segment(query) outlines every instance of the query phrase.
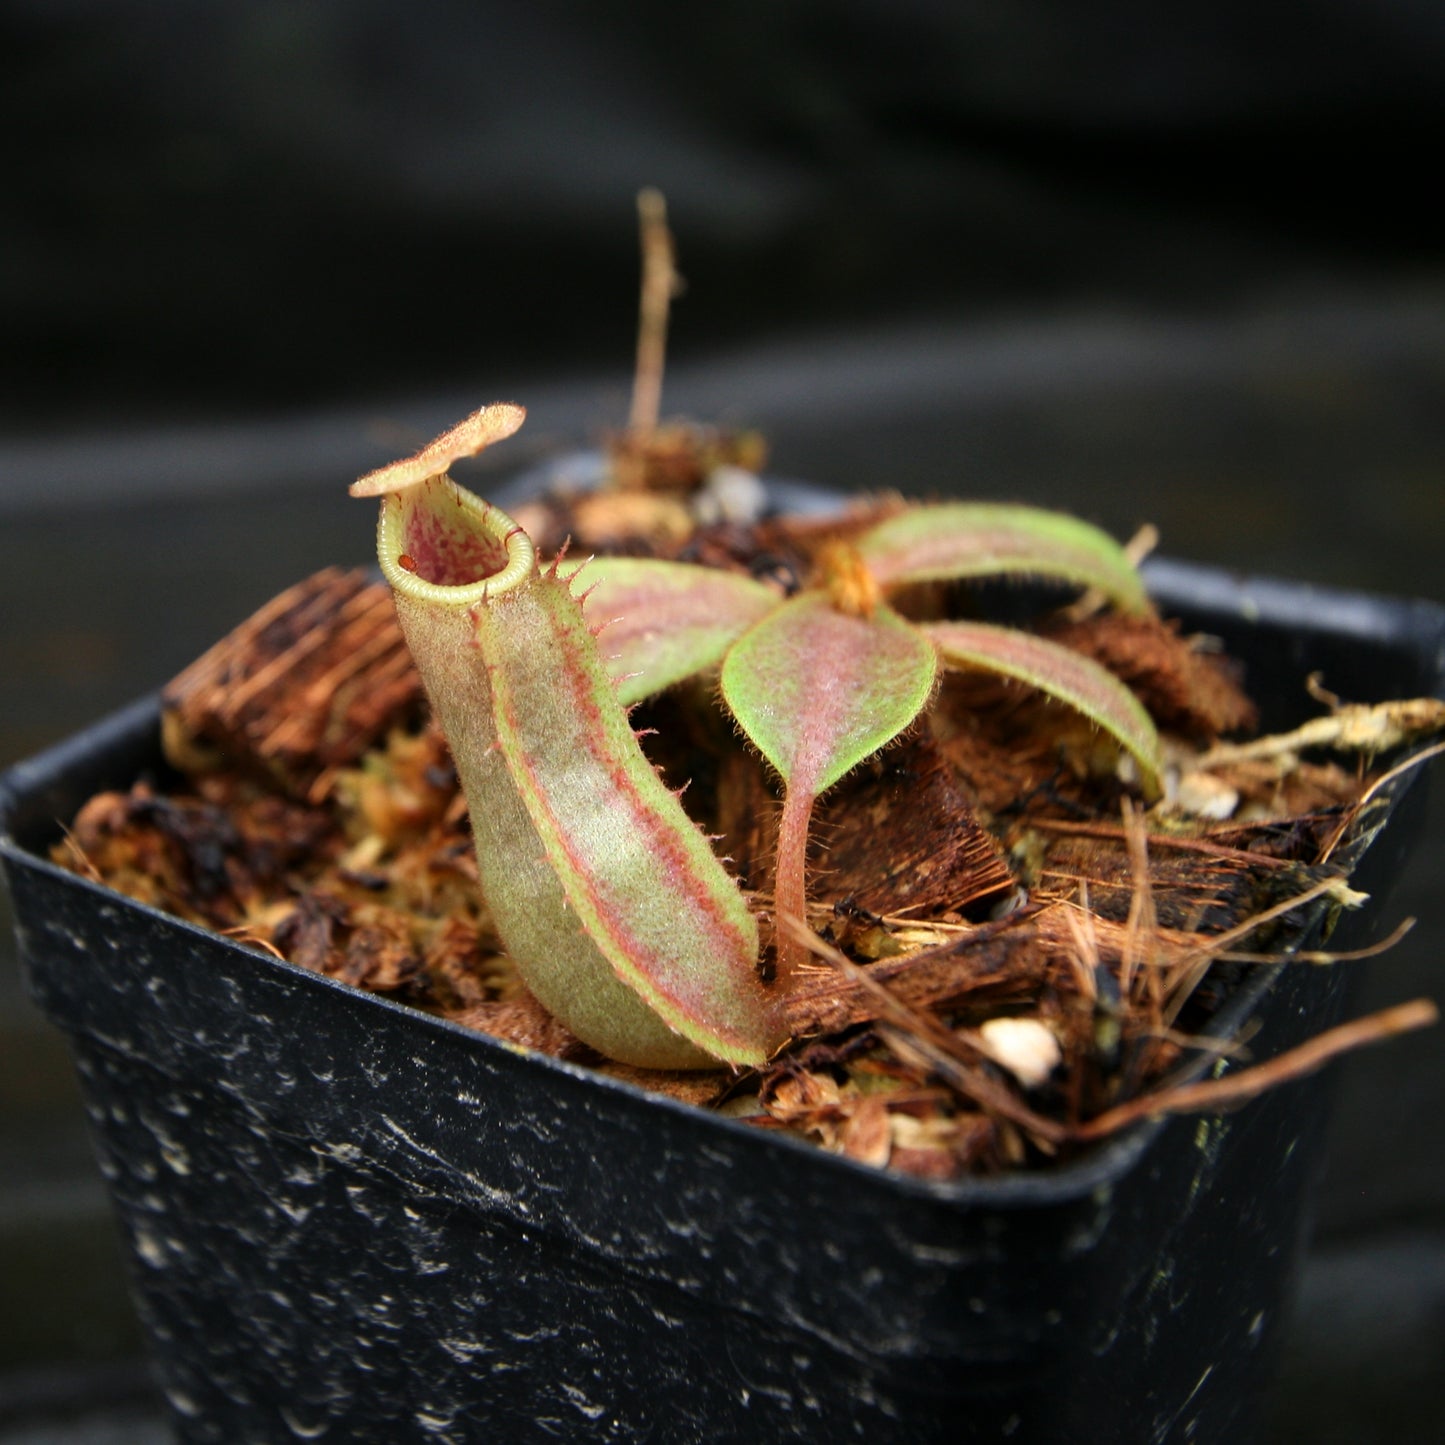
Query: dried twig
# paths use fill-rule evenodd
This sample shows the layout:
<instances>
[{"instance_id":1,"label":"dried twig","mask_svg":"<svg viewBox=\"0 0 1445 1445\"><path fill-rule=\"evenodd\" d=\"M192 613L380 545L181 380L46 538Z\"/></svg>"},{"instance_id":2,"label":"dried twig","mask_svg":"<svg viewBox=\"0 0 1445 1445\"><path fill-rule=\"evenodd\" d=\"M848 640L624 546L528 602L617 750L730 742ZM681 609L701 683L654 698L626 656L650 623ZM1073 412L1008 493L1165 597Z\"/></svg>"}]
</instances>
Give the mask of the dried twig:
<instances>
[{"instance_id":1,"label":"dried twig","mask_svg":"<svg viewBox=\"0 0 1445 1445\"><path fill-rule=\"evenodd\" d=\"M1417 920L1410 917L1405 919L1385 938L1371 945L1348 951L1309 950L1272 953L1258 953L1226 951L1216 956L1222 962L1273 964L1282 962L1299 963L1322 966L1367 960L1388 952L1410 932Z\"/></svg>"},{"instance_id":2,"label":"dried twig","mask_svg":"<svg viewBox=\"0 0 1445 1445\"><path fill-rule=\"evenodd\" d=\"M670 302L681 290L681 280L675 267L675 247L667 224L665 199L660 191L649 187L638 194L638 200L643 266L635 376L629 423L631 432L644 435L653 432L658 425Z\"/></svg>"},{"instance_id":3,"label":"dried twig","mask_svg":"<svg viewBox=\"0 0 1445 1445\"><path fill-rule=\"evenodd\" d=\"M286 956L274 943L259 934L248 923L217 930L220 934L244 945L258 948L283 962L287 961Z\"/></svg>"},{"instance_id":4,"label":"dried twig","mask_svg":"<svg viewBox=\"0 0 1445 1445\"><path fill-rule=\"evenodd\" d=\"M1252 915L1233 928L1205 940L1174 961L1163 991L1168 1001L1163 1019L1168 1026L1173 1024L1184 1004L1212 963L1236 943L1242 942L1259 928L1341 888L1341 879L1329 878L1257 914Z\"/></svg>"},{"instance_id":5,"label":"dried twig","mask_svg":"<svg viewBox=\"0 0 1445 1445\"><path fill-rule=\"evenodd\" d=\"M1425 762L1445 753L1445 740L1423 749L1398 763L1374 781L1347 812L1321 851L1320 862L1327 862L1367 804L1387 785Z\"/></svg>"},{"instance_id":6,"label":"dried twig","mask_svg":"<svg viewBox=\"0 0 1445 1445\"><path fill-rule=\"evenodd\" d=\"M77 870L92 881L104 886L107 881L101 871L90 858L69 827L62 825L61 829L64 849L76 866Z\"/></svg>"},{"instance_id":7,"label":"dried twig","mask_svg":"<svg viewBox=\"0 0 1445 1445\"><path fill-rule=\"evenodd\" d=\"M1119 981L1121 994L1131 997L1134 973L1137 968L1143 968L1150 999L1158 1005L1158 971L1152 966L1156 956L1154 944L1158 934L1158 923L1150 877L1147 836L1142 815L1129 799L1122 802L1123 826L1132 882L1132 888Z\"/></svg>"},{"instance_id":8,"label":"dried twig","mask_svg":"<svg viewBox=\"0 0 1445 1445\"><path fill-rule=\"evenodd\" d=\"M1310 1075L1336 1056L1404 1033L1433 1025L1439 1018L1439 1010L1432 1000L1422 998L1386 1009L1325 1032L1267 1062L1215 1080L1209 1080L1136 1097L1081 1124L1072 1131L1072 1137L1080 1141L1098 1140L1142 1119L1164 1114L1212 1112L1234 1108L1281 1084Z\"/></svg>"}]
</instances>

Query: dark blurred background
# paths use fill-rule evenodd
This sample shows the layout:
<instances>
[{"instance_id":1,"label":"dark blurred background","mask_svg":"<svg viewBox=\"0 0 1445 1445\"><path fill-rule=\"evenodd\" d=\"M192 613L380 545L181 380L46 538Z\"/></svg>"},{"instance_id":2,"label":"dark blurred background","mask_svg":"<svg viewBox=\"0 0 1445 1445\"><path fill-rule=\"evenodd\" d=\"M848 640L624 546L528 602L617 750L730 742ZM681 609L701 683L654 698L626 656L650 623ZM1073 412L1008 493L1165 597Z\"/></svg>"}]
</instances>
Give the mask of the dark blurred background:
<instances>
[{"instance_id":1,"label":"dark blurred background","mask_svg":"<svg viewBox=\"0 0 1445 1445\"><path fill-rule=\"evenodd\" d=\"M1425 0L1222 0L1210 5L757 0L701 8L647 0L399 4L298 0L200 6L175 0L5 0L0 6L0 530L0 764L15 760L162 681L271 594L316 566L367 559L372 512L345 499L345 483L489 399L519 399L532 417L494 465L520 467L625 420L636 304L636 190L665 190L689 290L676 309L665 408L764 427L777 471L841 486L1020 497L1079 510L1122 534L1153 519L1170 553L1346 586L1445 598L1445 249L1439 197L1445 118L1445 10ZM1267 1429L1271 1440L1436 1442L1445 1427L1445 1067L1437 1034L1344 1064L1331 1163ZM0 971L0 1445L162 1439L62 1044L25 1002L6 924ZM1399 881L1391 913L1421 915L1412 939L1372 969L1361 1007L1440 990L1445 816L1436 802L1422 854Z\"/></svg>"}]
</instances>

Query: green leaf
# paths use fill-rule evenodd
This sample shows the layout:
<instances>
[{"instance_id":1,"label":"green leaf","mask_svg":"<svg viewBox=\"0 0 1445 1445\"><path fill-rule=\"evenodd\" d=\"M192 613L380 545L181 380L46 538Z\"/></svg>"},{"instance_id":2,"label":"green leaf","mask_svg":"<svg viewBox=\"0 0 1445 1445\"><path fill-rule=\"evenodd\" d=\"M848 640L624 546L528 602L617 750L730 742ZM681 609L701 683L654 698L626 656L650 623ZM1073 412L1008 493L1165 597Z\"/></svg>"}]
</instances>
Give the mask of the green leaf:
<instances>
[{"instance_id":1,"label":"green leaf","mask_svg":"<svg viewBox=\"0 0 1445 1445\"><path fill-rule=\"evenodd\" d=\"M586 613L595 628L600 625L599 644L610 674L618 681L619 699L627 706L718 664L733 640L782 602L777 592L745 575L695 565L641 558L602 557L590 560L579 574L579 585L585 589Z\"/></svg>"},{"instance_id":2,"label":"green leaf","mask_svg":"<svg viewBox=\"0 0 1445 1445\"><path fill-rule=\"evenodd\" d=\"M856 544L858 552L878 582L886 588L917 582L991 576L1036 576L1099 589L1120 609L1145 614L1150 607L1138 573L1119 544L1098 528L1069 515L1022 505L983 503L950 503L909 509L867 531Z\"/></svg>"},{"instance_id":3,"label":"green leaf","mask_svg":"<svg viewBox=\"0 0 1445 1445\"><path fill-rule=\"evenodd\" d=\"M721 678L723 697L744 731L783 778L787 788L779 836L775 899L778 916L805 922L805 870L808 824L816 797L908 726L925 706L934 685L937 655L907 622L884 605L867 618L839 612L824 593L800 594L755 625L733 646L724 663ZM778 976L783 982L800 961L801 947L783 935L778 942Z\"/></svg>"},{"instance_id":4,"label":"green leaf","mask_svg":"<svg viewBox=\"0 0 1445 1445\"><path fill-rule=\"evenodd\" d=\"M759 1065L784 1036L756 973L757 927L737 886L641 752L577 598L554 568L539 572L527 537L502 513L442 478L385 497L377 548L411 650L453 752L472 818L482 887L499 931L524 980L541 1002L584 1040L612 1058L646 1067L702 1067L722 1060Z\"/></svg>"},{"instance_id":5,"label":"green leaf","mask_svg":"<svg viewBox=\"0 0 1445 1445\"><path fill-rule=\"evenodd\" d=\"M967 622L921 623L917 630L937 648L946 667L978 668L1020 680L1075 708L1114 738L1138 762L1146 793L1158 795L1162 762L1158 735L1148 712L1125 684L1095 661L1060 645L1014 628Z\"/></svg>"},{"instance_id":6,"label":"green leaf","mask_svg":"<svg viewBox=\"0 0 1445 1445\"><path fill-rule=\"evenodd\" d=\"M788 784L818 794L895 737L916 717L931 693L936 671L936 655L910 624L884 605L869 619L838 612L824 594L807 591L785 603L746 632L727 654L721 676L723 697L746 734Z\"/></svg>"}]
</instances>

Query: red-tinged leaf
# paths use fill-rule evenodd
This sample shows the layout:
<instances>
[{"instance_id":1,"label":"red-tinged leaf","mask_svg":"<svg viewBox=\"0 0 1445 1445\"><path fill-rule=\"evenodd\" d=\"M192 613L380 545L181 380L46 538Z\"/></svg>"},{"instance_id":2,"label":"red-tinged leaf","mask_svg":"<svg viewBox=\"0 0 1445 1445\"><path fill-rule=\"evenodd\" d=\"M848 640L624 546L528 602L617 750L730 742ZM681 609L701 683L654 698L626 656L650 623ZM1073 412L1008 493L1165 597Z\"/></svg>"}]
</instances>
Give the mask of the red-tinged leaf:
<instances>
[{"instance_id":1,"label":"red-tinged leaf","mask_svg":"<svg viewBox=\"0 0 1445 1445\"><path fill-rule=\"evenodd\" d=\"M1093 660L1060 645L1013 628L966 622L922 623L917 630L936 646L946 667L979 668L1022 681L1071 706L1109 733L1138 763L1146 793L1158 794L1162 764L1158 735L1149 714L1132 692L1116 677Z\"/></svg>"},{"instance_id":2,"label":"red-tinged leaf","mask_svg":"<svg viewBox=\"0 0 1445 1445\"><path fill-rule=\"evenodd\" d=\"M787 790L780 827L775 893L778 916L800 921L805 918L805 864L808 824L815 798L863 760L895 738L922 710L933 688L938 663L933 649L907 622L883 605L868 618L838 612L825 594L812 591L792 599L749 630L731 649L722 667L722 695L744 731L783 778ZM778 945L778 972L781 980L797 965L801 950L784 935Z\"/></svg>"},{"instance_id":3,"label":"red-tinged leaf","mask_svg":"<svg viewBox=\"0 0 1445 1445\"><path fill-rule=\"evenodd\" d=\"M618 680L619 697L625 706L643 700L686 678L716 666L736 638L781 603L777 592L745 575L700 566L642 558L604 557L591 560L578 576L578 588L584 591L587 617L594 626L604 626L598 641L610 674Z\"/></svg>"},{"instance_id":4,"label":"red-tinged leaf","mask_svg":"<svg viewBox=\"0 0 1445 1445\"><path fill-rule=\"evenodd\" d=\"M884 605L868 618L840 613L821 592L805 592L778 607L741 637L729 651L722 670L722 693L743 730L788 784L818 794L895 737L919 714L932 689L937 666L934 652L909 623Z\"/></svg>"},{"instance_id":5,"label":"red-tinged leaf","mask_svg":"<svg viewBox=\"0 0 1445 1445\"><path fill-rule=\"evenodd\" d=\"M1143 614L1150 608L1138 573L1119 544L1098 528L1066 514L1022 505L985 503L951 503L910 508L870 529L855 546L877 581L885 588L916 582L991 576L1032 576L1100 589L1120 609Z\"/></svg>"},{"instance_id":6,"label":"red-tinged leaf","mask_svg":"<svg viewBox=\"0 0 1445 1445\"><path fill-rule=\"evenodd\" d=\"M534 995L581 1038L612 1058L646 1067L703 1067L721 1060L758 1065L781 1040L782 1030L756 973L757 927L734 881L640 751L576 596L554 570L538 571L530 543L509 517L441 479L385 496L377 546L408 642L453 753L471 814L483 891L505 944Z\"/></svg>"}]
</instances>

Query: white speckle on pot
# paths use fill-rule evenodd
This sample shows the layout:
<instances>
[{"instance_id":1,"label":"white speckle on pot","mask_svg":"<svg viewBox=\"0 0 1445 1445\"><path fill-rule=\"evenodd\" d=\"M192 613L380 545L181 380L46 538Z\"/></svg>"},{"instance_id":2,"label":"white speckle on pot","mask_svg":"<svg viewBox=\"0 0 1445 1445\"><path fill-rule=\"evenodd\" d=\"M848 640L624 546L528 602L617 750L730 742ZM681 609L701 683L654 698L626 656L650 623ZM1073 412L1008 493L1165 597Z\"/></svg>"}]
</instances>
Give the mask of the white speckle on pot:
<instances>
[{"instance_id":1,"label":"white speckle on pot","mask_svg":"<svg viewBox=\"0 0 1445 1445\"><path fill-rule=\"evenodd\" d=\"M174 1387L167 1387L164 1392L168 1401L177 1412L187 1417L196 1417L200 1412L200 1407L194 1399L184 1392Z\"/></svg>"},{"instance_id":2,"label":"white speckle on pot","mask_svg":"<svg viewBox=\"0 0 1445 1445\"><path fill-rule=\"evenodd\" d=\"M488 1353L490 1348L485 1342L452 1338L442 1338L437 1343L459 1363L468 1363L477 1356Z\"/></svg>"},{"instance_id":3,"label":"white speckle on pot","mask_svg":"<svg viewBox=\"0 0 1445 1445\"><path fill-rule=\"evenodd\" d=\"M569 1401L582 1415L591 1420L597 1420L604 1412L604 1406L590 1402L582 1391L576 1387L563 1382L562 1389Z\"/></svg>"},{"instance_id":4,"label":"white speckle on pot","mask_svg":"<svg viewBox=\"0 0 1445 1445\"><path fill-rule=\"evenodd\" d=\"M154 1268L164 1268L168 1264L164 1247L161 1241L147 1229L143 1227L137 1227L133 1233L135 1251L144 1262Z\"/></svg>"},{"instance_id":5,"label":"white speckle on pot","mask_svg":"<svg viewBox=\"0 0 1445 1445\"><path fill-rule=\"evenodd\" d=\"M285 1198L278 1196L273 1200L277 1207L295 1224L302 1224L312 1212L312 1206L308 1205L295 1203Z\"/></svg>"},{"instance_id":6,"label":"white speckle on pot","mask_svg":"<svg viewBox=\"0 0 1445 1445\"><path fill-rule=\"evenodd\" d=\"M305 1422L298 1418L293 1407L281 1406L279 1412L287 1427L294 1436L303 1439L319 1439L329 1432L330 1422L324 1418L314 1424Z\"/></svg>"}]
</instances>

